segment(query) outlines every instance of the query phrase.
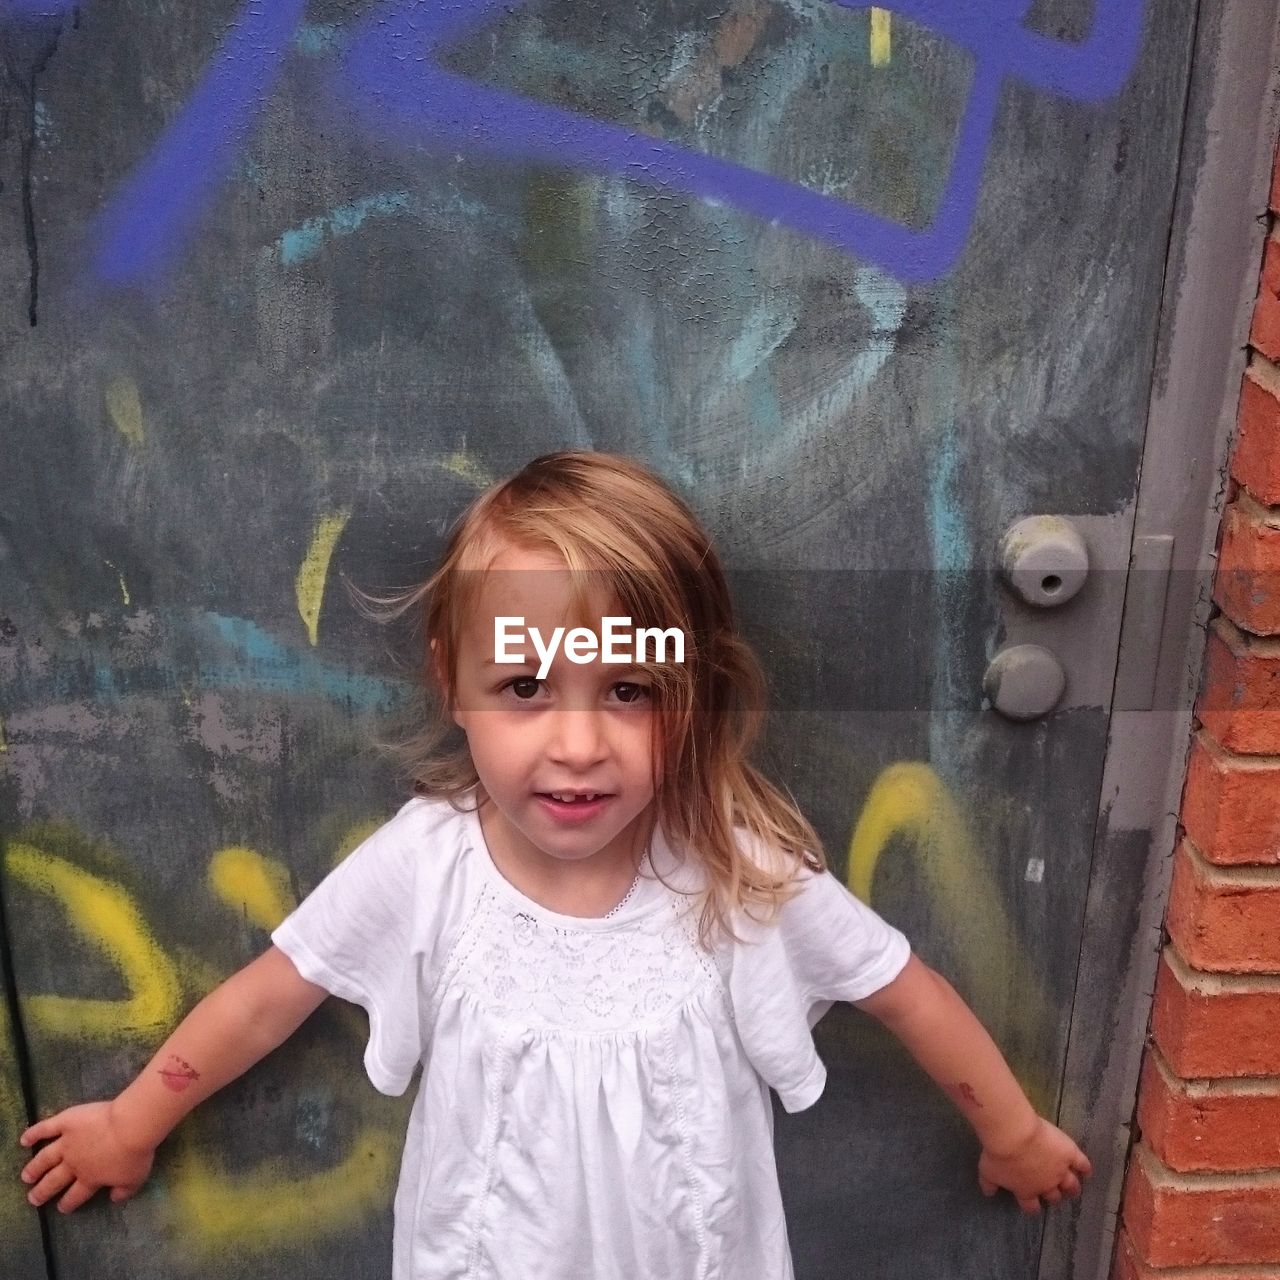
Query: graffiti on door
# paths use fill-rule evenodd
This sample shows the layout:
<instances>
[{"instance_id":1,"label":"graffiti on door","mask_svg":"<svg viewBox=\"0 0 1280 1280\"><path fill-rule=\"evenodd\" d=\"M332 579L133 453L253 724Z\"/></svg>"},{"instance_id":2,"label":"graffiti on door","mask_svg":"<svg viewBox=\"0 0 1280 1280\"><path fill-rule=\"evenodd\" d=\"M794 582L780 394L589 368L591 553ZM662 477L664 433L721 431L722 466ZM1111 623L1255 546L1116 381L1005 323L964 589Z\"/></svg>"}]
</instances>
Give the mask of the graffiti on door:
<instances>
[{"instance_id":1,"label":"graffiti on door","mask_svg":"<svg viewBox=\"0 0 1280 1280\"><path fill-rule=\"evenodd\" d=\"M440 65L445 50L514 9L508 0L470 0L446 6L421 0L387 0L345 29L327 29L316 47L333 61L321 111L353 121L366 141L380 146L482 154L496 160L557 166L692 194L828 243L909 283L946 275L961 254L972 225L1003 86L1011 80L1086 103L1108 98L1124 87L1138 55L1145 7L1143 0L1098 0L1088 36L1076 43L1049 37L1024 25L1031 0L905 0L875 8L840 0L824 3L867 12L871 66L888 61L889 17L902 17L953 43L971 58L971 77L942 194L927 227L909 227L797 182L697 151L643 129L627 128L474 81ZM159 281L181 261L205 212L229 176L289 57L302 40L306 0L246 0L182 110L112 197L92 228L94 275L108 286L144 286ZM74 8L71 0L8 0L11 13L30 19L55 17Z\"/></svg>"}]
</instances>

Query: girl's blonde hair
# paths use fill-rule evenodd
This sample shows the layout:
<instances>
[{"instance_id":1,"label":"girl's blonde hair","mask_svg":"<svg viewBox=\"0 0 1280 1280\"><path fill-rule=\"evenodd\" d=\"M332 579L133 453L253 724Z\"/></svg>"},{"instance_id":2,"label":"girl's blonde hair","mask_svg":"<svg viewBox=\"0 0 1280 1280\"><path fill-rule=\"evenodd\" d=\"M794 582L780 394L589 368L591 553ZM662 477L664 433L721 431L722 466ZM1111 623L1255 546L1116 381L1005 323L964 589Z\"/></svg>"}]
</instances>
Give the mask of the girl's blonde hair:
<instances>
[{"instance_id":1,"label":"girl's blonde hair","mask_svg":"<svg viewBox=\"0 0 1280 1280\"><path fill-rule=\"evenodd\" d=\"M764 721L765 680L752 650L736 635L732 604L720 560L693 512L656 475L624 456L601 452L564 451L543 455L478 497L453 525L437 570L422 584L388 598L356 593L383 620L414 610L424 630L420 676L428 709L427 725L396 746L416 793L456 800L475 786L480 805L487 799L465 743L453 753L440 750L452 730L459 639L486 570L505 546L554 553L570 571L574 601L585 619L589 597L604 598L636 627L680 628L685 634L685 662L642 664L654 683L654 816L676 849L686 848L706 866L708 884L697 933L705 946L718 927L731 937L730 908L763 908L765 920L774 916L801 865L822 872L828 864L816 833L789 796L766 779L747 759Z\"/></svg>"}]
</instances>

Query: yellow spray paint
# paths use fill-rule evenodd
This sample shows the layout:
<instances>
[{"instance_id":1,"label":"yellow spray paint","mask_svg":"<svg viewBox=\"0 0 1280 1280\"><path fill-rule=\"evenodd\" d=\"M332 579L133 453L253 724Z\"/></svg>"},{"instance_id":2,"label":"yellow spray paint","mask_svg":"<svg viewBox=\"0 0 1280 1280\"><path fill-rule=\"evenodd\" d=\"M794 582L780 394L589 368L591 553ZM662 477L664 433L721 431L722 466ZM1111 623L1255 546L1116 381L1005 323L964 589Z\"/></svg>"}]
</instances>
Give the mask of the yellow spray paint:
<instances>
[{"instance_id":1,"label":"yellow spray paint","mask_svg":"<svg viewBox=\"0 0 1280 1280\"><path fill-rule=\"evenodd\" d=\"M278 861L247 847L231 846L214 853L209 867L208 885L216 898L266 932L272 931L294 908L295 900L286 867ZM335 1012L344 1029L360 1044L367 1040L368 1026L364 1013L348 1002L341 1002ZM381 824L375 820L355 825L345 837L333 861L335 865L369 833ZM216 986L219 980L207 984L209 989Z\"/></svg>"},{"instance_id":2,"label":"yellow spray paint","mask_svg":"<svg viewBox=\"0 0 1280 1280\"><path fill-rule=\"evenodd\" d=\"M273 930L293 907L293 896L285 870L280 864L246 847L232 846L216 851L211 860L208 872L208 884L214 896L264 930Z\"/></svg>"},{"instance_id":3,"label":"yellow spray paint","mask_svg":"<svg viewBox=\"0 0 1280 1280\"><path fill-rule=\"evenodd\" d=\"M231 1175L206 1161L187 1130L183 1135L180 1157L173 1170L173 1204L183 1238L206 1257L232 1244L239 1248L266 1249L300 1243L346 1229L386 1205L398 1165L400 1136L371 1125L359 1130L349 1153L338 1165L315 1174L292 1175L274 1160L245 1175ZM276 860L244 846L229 846L214 853L207 877L213 895L266 931L272 929L292 910L294 899L285 867ZM345 1031L361 1044L369 1032L356 1008L344 1003L335 1011ZM371 820L352 827L334 861L339 861L380 823Z\"/></svg>"},{"instance_id":4,"label":"yellow spray paint","mask_svg":"<svg viewBox=\"0 0 1280 1280\"><path fill-rule=\"evenodd\" d=\"M127 377L112 379L105 390L105 401L109 416L117 429L134 448L141 448L144 442L144 423L138 390L133 380Z\"/></svg>"},{"instance_id":5,"label":"yellow spray paint","mask_svg":"<svg viewBox=\"0 0 1280 1280\"><path fill-rule=\"evenodd\" d=\"M20 883L57 901L74 929L117 968L130 994L123 1000L36 995L23 998L23 1010L37 1028L49 1036L84 1037L101 1042L152 1036L170 1031L180 1008L181 990L176 971L126 892L119 886L27 843L8 843L3 855L5 872Z\"/></svg>"},{"instance_id":6,"label":"yellow spray paint","mask_svg":"<svg viewBox=\"0 0 1280 1280\"><path fill-rule=\"evenodd\" d=\"M231 1173L209 1157L190 1122L176 1132L167 1203L184 1250L212 1257L229 1246L256 1251L308 1245L320 1237L347 1229L385 1206L393 1186L402 1134L399 1123L387 1124L384 1101L359 1095L351 1104L366 1118L345 1155L328 1170L295 1175L276 1157L244 1173ZM885 770L872 787L850 840L848 888L869 902L880 858L895 836L911 840L928 895L965 922L966 946L961 949L969 989L978 1004L1004 1000L1018 957L1016 937L996 887L978 856L962 812L940 779L926 764L902 762ZM72 926L117 966L131 993L125 1002L35 995L22 1003L39 1032L108 1042L169 1033L180 1015L177 967L151 935L138 908L120 887L29 844L11 843L4 854L5 870L17 881L59 902ZM211 855L207 885L217 900L262 929L272 929L294 905L286 868L276 860L244 846L228 846ZM1049 1015L1043 994L1019 974L1020 1004L1036 1027ZM332 862L338 862L380 825L371 819L354 824L343 835ZM368 1033L358 1010L344 1003L334 1009L345 1032L360 1045ZM1044 1112L1052 1095L1047 1085L1031 1086L1032 1101ZM0 1079L0 1119L17 1104Z\"/></svg>"},{"instance_id":7,"label":"yellow spray paint","mask_svg":"<svg viewBox=\"0 0 1280 1280\"><path fill-rule=\"evenodd\" d=\"M274 1159L244 1174L231 1174L199 1154L190 1127L180 1127L173 1140L179 1154L170 1171L171 1209L177 1216L176 1234L188 1249L212 1256L229 1245L261 1249L298 1245L348 1228L385 1205L393 1187L402 1135L399 1126L388 1127L377 1119L358 1130L349 1152L330 1170L293 1176ZM141 912L122 888L28 843L13 842L4 851L4 870L14 881L56 900L74 929L118 968L131 994L123 1001L44 996L23 997L23 1009L42 1035L108 1042L169 1034L181 1015L181 993L175 965L148 931ZM213 853L206 880L216 897L263 928L272 928L293 906L286 869L275 860L243 846L229 846ZM8 1078L0 1074L0 1121L9 1133L25 1127L25 1114ZM345 1031L362 1044L368 1030L357 1009L344 1004L336 1012ZM354 847L377 823L365 822L352 827L343 842ZM0 1021L0 1044L9 1028Z\"/></svg>"},{"instance_id":8,"label":"yellow spray paint","mask_svg":"<svg viewBox=\"0 0 1280 1280\"><path fill-rule=\"evenodd\" d=\"M344 835L340 841L333 861L335 866L351 853L382 825L382 819L372 819L354 824Z\"/></svg>"},{"instance_id":9,"label":"yellow spray paint","mask_svg":"<svg viewBox=\"0 0 1280 1280\"><path fill-rule=\"evenodd\" d=\"M226 1248L258 1250L313 1241L316 1237L340 1232L386 1206L399 1158L399 1138L367 1126L357 1134L349 1152L338 1165L314 1174L294 1175L274 1159L252 1173L233 1175L205 1161L188 1135L184 1135L172 1173L173 1209L180 1220L177 1224L184 1245L209 1255Z\"/></svg>"},{"instance_id":10,"label":"yellow spray paint","mask_svg":"<svg viewBox=\"0 0 1280 1280\"><path fill-rule=\"evenodd\" d=\"M123 601L125 605L130 605L130 597L127 586L122 574L114 563L104 558L105 563L116 572L119 583Z\"/></svg>"},{"instance_id":11,"label":"yellow spray paint","mask_svg":"<svg viewBox=\"0 0 1280 1280\"><path fill-rule=\"evenodd\" d=\"M437 464L442 469L473 484L478 488L486 488L493 482L490 474L463 449L459 449L439 460Z\"/></svg>"},{"instance_id":12,"label":"yellow spray paint","mask_svg":"<svg viewBox=\"0 0 1280 1280\"><path fill-rule=\"evenodd\" d=\"M889 65L891 58L891 14L889 10L873 6L870 10L870 58L872 67L883 67Z\"/></svg>"},{"instance_id":13,"label":"yellow spray paint","mask_svg":"<svg viewBox=\"0 0 1280 1280\"><path fill-rule=\"evenodd\" d=\"M1011 982L1016 982L1021 1020L1038 1031L1032 1043L1044 1043L1039 1030L1049 1036L1051 1004L1020 954L1020 945L997 887L977 853L965 817L943 782L927 764L907 761L889 766L878 776L863 807L849 845L847 887L862 900L871 904L875 873L881 856L895 835L909 838L931 902L944 905L963 932L963 946L958 948L964 970L963 983L971 1002L981 1009L997 1009L1007 1002ZM1051 1106L1056 1093L1048 1080L1022 1081L1032 1101L1042 1113Z\"/></svg>"},{"instance_id":14,"label":"yellow spray paint","mask_svg":"<svg viewBox=\"0 0 1280 1280\"><path fill-rule=\"evenodd\" d=\"M298 571L295 587L298 610L306 626L310 642L314 647L318 638L318 623L330 561L337 540L351 515L349 507L325 516L317 522L308 551Z\"/></svg>"}]
</instances>

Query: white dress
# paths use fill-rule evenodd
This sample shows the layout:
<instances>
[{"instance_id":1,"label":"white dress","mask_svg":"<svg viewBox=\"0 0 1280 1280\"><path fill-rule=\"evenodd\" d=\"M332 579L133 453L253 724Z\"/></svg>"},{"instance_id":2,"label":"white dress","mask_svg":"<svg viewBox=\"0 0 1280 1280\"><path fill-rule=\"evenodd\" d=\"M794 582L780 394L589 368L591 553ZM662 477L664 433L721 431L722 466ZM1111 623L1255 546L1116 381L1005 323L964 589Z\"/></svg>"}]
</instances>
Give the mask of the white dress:
<instances>
[{"instance_id":1,"label":"white dress","mask_svg":"<svg viewBox=\"0 0 1280 1280\"><path fill-rule=\"evenodd\" d=\"M368 1010L371 1032L363 1059L371 1082L384 1094L401 1095L422 1063L394 1201L393 1280L792 1280L793 1272L773 1150L772 1086L788 1111L800 1111L819 1098L827 1078L809 1029L834 1001L862 999L895 978L909 957L909 941L829 874L802 873L804 885L771 926L736 917L740 943L721 941L712 954L696 946L697 899L700 865L674 851L660 830L628 898L609 916L582 919L549 911L521 893L495 868L475 812L459 813L445 800L416 798L340 863L271 935L306 979Z\"/></svg>"}]
</instances>

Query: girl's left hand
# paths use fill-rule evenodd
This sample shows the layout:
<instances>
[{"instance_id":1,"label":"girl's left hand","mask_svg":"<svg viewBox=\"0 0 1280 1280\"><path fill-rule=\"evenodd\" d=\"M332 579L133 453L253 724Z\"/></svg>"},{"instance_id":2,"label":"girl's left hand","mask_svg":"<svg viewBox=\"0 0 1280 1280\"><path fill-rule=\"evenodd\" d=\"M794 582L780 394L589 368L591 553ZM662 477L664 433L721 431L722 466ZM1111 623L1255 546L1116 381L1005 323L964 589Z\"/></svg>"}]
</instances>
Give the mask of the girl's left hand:
<instances>
[{"instance_id":1,"label":"girl's left hand","mask_svg":"<svg viewBox=\"0 0 1280 1280\"><path fill-rule=\"evenodd\" d=\"M992 1197L1001 1186L1011 1191L1025 1213L1039 1213L1041 1196L1050 1204L1058 1204L1063 1198L1080 1195L1081 1179L1092 1174L1092 1163L1075 1142L1064 1132L1042 1117L1038 1117L1035 1129L1013 1150L996 1154L984 1148L978 1163L979 1182L984 1195Z\"/></svg>"}]
</instances>

